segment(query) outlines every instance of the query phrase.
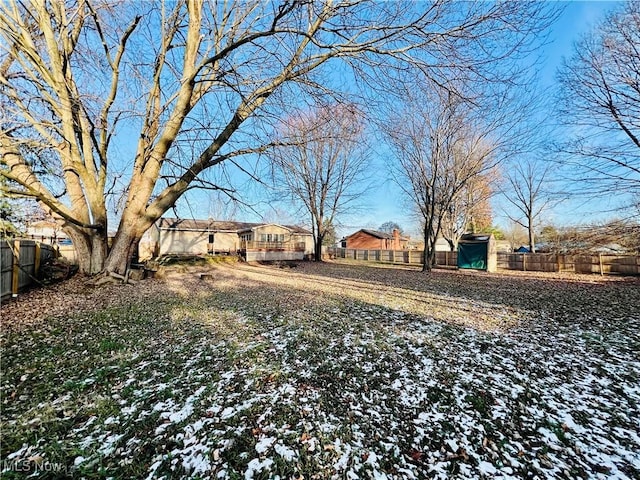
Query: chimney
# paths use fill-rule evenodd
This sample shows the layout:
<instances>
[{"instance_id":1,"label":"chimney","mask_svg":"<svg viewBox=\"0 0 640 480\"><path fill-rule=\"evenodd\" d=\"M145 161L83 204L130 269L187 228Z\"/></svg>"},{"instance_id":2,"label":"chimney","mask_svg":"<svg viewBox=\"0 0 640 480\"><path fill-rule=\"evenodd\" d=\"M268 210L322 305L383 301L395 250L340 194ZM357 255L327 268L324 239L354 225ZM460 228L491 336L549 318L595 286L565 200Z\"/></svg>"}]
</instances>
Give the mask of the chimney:
<instances>
[{"instance_id":1,"label":"chimney","mask_svg":"<svg viewBox=\"0 0 640 480\"><path fill-rule=\"evenodd\" d=\"M399 230L395 228L394 228L392 232L393 236L393 249L396 250L400 250L400 237Z\"/></svg>"}]
</instances>

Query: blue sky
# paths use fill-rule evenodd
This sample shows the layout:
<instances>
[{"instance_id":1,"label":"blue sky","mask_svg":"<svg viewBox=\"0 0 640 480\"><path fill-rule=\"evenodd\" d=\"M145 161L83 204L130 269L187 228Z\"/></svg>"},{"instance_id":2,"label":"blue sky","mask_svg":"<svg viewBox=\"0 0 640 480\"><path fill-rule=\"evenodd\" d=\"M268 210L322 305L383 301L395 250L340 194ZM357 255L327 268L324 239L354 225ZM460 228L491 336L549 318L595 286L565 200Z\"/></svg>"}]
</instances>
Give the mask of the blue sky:
<instances>
[{"instance_id":1,"label":"blue sky","mask_svg":"<svg viewBox=\"0 0 640 480\"><path fill-rule=\"evenodd\" d=\"M622 3L617 1L572 1L563 3L566 9L550 31L549 43L543 53L543 64L541 70L541 88L553 95L557 86L555 79L557 70L562 64L563 58L568 58L572 56L574 43L582 36L588 33L609 11ZM546 217L549 223L557 225L574 225L610 219L612 215L611 210L616 209L614 195L609 199L585 200L565 200L547 212ZM505 227L510 221L502 212L504 202L497 197L494 201L494 222ZM554 113L549 111L550 117Z\"/></svg>"},{"instance_id":2,"label":"blue sky","mask_svg":"<svg viewBox=\"0 0 640 480\"><path fill-rule=\"evenodd\" d=\"M619 2L607 1L576 1L564 2L565 10L550 32L549 42L543 51L540 75L542 89L552 95L554 91L556 70L561 65L563 57L568 57L572 54L573 44ZM376 174L372 180L376 186L361 201L363 208L354 209L352 215L344 215L339 219L341 224L338 230L338 235L348 234L359 228L377 228L386 221L395 221L413 236L419 235L416 221L411 219L407 202L402 196L398 187L388 180L388 175L382 157L383 151L378 151L378 157L373 159ZM607 218L608 213L601 213L609 208L606 200L588 203L573 201L563 202L548 213L546 221L557 225L578 224ZM255 202L257 212L241 208L235 215L236 220L259 221L261 214L271 221L307 223L306 216L292 212L283 212L283 205L276 211L269 207L269 201ZM195 217L200 218L217 217L224 208L210 205L211 193L201 192L190 196L190 201L181 200L177 206L178 213L185 218ZM509 219L503 214L503 202L497 197L494 201L494 223L506 227ZM260 187L255 188L253 198L261 197ZM167 212L168 217L173 212Z\"/></svg>"}]
</instances>

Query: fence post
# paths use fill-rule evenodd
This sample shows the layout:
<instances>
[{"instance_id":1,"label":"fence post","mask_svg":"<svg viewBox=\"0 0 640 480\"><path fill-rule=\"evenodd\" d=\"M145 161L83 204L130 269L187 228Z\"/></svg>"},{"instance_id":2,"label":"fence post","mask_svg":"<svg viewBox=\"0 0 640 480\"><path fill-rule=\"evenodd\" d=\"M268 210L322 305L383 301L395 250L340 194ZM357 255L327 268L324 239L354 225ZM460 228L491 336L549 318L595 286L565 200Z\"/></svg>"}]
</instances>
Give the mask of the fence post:
<instances>
[{"instance_id":1,"label":"fence post","mask_svg":"<svg viewBox=\"0 0 640 480\"><path fill-rule=\"evenodd\" d=\"M526 262L527 254L525 253L521 254L523 255L523 271L526 271Z\"/></svg>"},{"instance_id":2,"label":"fence post","mask_svg":"<svg viewBox=\"0 0 640 480\"><path fill-rule=\"evenodd\" d=\"M19 282L20 260L20 248L21 242L18 240L14 240L13 256L12 275L12 294L15 298L17 296L19 289Z\"/></svg>"},{"instance_id":3,"label":"fence post","mask_svg":"<svg viewBox=\"0 0 640 480\"><path fill-rule=\"evenodd\" d=\"M34 271L34 275L37 279L38 277L41 261L41 244L38 242L36 242L35 247Z\"/></svg>"},{"instance_id":4,"label":"fence post","mask_svg":"<svg viewBox=\"0 0 640 480\"><path fill-rule=\"evenodd\" d=\"M603 268L602 253L599 253L599 259L600 275L603 276L604 274Z\"/></svg>"}]
</instances>

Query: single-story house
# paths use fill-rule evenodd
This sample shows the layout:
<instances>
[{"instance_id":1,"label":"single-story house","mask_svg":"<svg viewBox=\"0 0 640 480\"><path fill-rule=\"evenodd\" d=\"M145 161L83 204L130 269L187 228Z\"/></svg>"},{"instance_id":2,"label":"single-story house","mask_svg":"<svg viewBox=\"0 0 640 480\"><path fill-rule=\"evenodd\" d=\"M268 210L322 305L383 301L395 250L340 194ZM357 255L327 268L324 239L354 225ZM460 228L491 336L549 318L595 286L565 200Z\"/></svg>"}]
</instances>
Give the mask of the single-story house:
<instances>
[{"instance_id":1,"label":"single-story house","mask_svg":"<svg viewBox=\"0 0 640 480\"><path fill-rule=\"evenodd\" d=\"M407 249L409 238L402 237L397 229L394 229L392 233L383 232L365 229L361 229L345 238L345 248L351 249L374 250L400 250Z\"/></svg>"},{"instance_id":2,"label":"single-story house","mask_svg":"<svg viewBox=\"0 0 640 480\"><path fill-rule=\"evenodd\" d=\"M301 260L313 254L313 237L311 232L298 226L258 223L204 220L161 218L142 238L139 258L145 258L170 254L223 255L239 255L248 261L270 260Z\"/></svg>"},{"instance_id":3,"label":"single-story house","mask_svg":"<svg viewBox=\"0 0 640 480\"><path fill-rule=\"evenodd\" d=\"M66 234L56 222L52 220L40 220L27 225L25 237L31 239L44 243L50 244L63 243L67 243L68 239Z\"/></svg>"}]
</instances>

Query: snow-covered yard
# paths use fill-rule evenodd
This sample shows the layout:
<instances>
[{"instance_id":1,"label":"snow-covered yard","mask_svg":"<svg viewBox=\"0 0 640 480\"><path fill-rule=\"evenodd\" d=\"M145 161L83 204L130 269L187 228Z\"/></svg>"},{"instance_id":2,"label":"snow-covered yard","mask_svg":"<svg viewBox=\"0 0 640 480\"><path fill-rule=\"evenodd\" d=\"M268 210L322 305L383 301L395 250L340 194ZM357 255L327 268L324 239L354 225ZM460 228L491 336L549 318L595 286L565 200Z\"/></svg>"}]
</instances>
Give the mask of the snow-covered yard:
<instances>
[{"instance_id":1,"label":"snow-covered yard","mask_svg":"<svg viewBox=\"0 0 640 480\"><path fill-rule=\"evenodd\" d=\"M354 265L304 263L293 269L241 264L212 266L213 281L201 281L195 271L172 274L134 286L84 287L78 278L49 290L29 293L19 301L2 307L2 478L23 478L26 472L49 478L308 478L608 478L640 478L640 286L638 279L512 275L436 271L427 276L417 271Z\"/></svg>"}]
</instances>

